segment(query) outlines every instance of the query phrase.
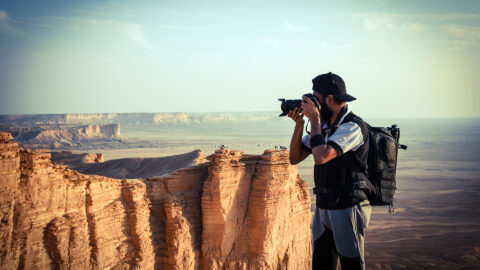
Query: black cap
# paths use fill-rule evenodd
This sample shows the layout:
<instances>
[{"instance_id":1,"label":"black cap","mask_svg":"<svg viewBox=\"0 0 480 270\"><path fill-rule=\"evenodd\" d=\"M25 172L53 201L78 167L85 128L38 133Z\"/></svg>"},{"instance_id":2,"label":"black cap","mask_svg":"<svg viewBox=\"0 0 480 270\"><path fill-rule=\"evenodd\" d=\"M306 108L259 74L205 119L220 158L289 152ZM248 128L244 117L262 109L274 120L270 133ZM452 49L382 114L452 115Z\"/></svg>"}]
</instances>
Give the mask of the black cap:
<instances>
[{"instance_id":1,"label":"black cap","mask_svg":"<svg viewBox=\"0 0 480 270\"><path fill-rule=\"evenodd\" d=\"M343 79L339 76L330 72L328 73L319 75L312 80L313 84L312 90L313 90L321 94L327 95L330 94L336 99L347 102L351 101L356 100L356 98L346 93L346 87Z\"/></svg>"}]
</instances>

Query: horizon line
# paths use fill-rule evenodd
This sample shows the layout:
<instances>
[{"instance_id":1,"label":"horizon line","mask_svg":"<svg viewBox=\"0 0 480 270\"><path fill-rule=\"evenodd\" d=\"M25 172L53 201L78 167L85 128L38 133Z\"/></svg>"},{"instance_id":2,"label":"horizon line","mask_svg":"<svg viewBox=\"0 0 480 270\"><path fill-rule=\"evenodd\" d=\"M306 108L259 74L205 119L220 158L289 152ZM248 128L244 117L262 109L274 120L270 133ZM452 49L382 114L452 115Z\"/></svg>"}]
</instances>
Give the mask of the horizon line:
<instances>
[{"instance_id":1,"label":"horizon line","mask_svg":"<svg viewBox=\"0 0 480 270\"><path fill-rule=\"evenodd\" d=\"M22 113L0 114L0 116L23 116L46 115L77 115L100 114L152 114L165 113L178 114L182 113L191 114L199 114L222 113L267 113L278 114L280 111L209 111L203 112L195 111L197 112L177 111L158 111L156 112L107 112L69 113ZM480 118L480 116L435 116L403 117L376 117L366 116L363 118L372 119L475 119Z\"/></svg>"}]
</instances>

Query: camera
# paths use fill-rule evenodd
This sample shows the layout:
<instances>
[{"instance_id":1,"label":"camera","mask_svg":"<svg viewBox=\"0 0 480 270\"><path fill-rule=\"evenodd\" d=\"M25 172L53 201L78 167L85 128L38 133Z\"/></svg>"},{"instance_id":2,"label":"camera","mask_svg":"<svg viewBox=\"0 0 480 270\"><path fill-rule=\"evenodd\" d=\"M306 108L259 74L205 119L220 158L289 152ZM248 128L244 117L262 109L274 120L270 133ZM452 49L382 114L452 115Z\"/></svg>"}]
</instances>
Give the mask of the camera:
<instances>
[{"instance_id":1,"label":"camera","mask_svg":"<svg viewBox=\"0 0 480 270\"><path fill-rule=\"evenodd\" d=\"M287 115L289 111L293 110L296 108L300 108L302 103L302 102L306 102L302 99L287 100L285 99L277 99L283 103L281 103L281 107L282 113L278 116L282 117ZM315 98L312 93L306 93L308 94L304 94L303 96L308 98L314 102L315 106L319 107L318 106L318 104Z\"/></svg>"}]
</instances>

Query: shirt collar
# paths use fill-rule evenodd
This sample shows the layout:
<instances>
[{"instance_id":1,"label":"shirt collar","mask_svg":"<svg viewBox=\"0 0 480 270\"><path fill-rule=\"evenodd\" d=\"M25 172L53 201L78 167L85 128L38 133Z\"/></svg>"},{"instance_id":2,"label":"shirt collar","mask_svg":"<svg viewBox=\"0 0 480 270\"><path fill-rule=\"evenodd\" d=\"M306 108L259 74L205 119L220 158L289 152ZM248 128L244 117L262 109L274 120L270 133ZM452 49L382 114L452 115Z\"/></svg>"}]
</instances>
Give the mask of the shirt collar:
<instances>
[{"instance_id":1,"label":"shirt collar","mask_svg":"<svg viewBox=\"0 0 480 270\"><path fill-rule=\"evenodd\" d=\"M328 129L337 128L343 121L346 115L350 113L351 111L351 109L347 106L349 105L345 105L341 110L335 122L331 125L329 125L329 121L325 122L323 125L322 129Z\"/></svg>"}]
</instances>

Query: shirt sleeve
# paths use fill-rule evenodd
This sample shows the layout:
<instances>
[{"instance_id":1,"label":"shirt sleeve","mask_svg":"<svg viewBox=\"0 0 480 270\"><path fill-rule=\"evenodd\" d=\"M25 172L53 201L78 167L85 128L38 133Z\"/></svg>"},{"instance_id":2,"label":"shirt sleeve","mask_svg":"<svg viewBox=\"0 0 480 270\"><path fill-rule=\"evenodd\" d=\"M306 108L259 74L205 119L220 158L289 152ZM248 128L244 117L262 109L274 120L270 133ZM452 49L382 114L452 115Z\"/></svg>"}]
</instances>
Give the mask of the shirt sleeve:
<instances>
[{"instance_id":1,"label":"shirt sleeve","mask_svg":"<svg viewBox=\"0 0 480 270\"><path fill-rule=\"evenodd\" d=\"M313 153L312 152L310 144L310 135L305 135L302 139L302 149L303 149L309 153Z\"/></svg>"},{"instance_id":2,"label":"shirt sleeve","mask_svg":"<svg viewBox=\"0 0 480 270\"><path fill-rule=\"evenodd\" d=\"M327 144L333 147L336 151L339 156L351 150L354 151L358 149L359 147L363 145L363 136L360 127L356 123L352 122L348 122L340 125L332 135L327 139Z\"/></svg>"}]
</instances>

